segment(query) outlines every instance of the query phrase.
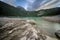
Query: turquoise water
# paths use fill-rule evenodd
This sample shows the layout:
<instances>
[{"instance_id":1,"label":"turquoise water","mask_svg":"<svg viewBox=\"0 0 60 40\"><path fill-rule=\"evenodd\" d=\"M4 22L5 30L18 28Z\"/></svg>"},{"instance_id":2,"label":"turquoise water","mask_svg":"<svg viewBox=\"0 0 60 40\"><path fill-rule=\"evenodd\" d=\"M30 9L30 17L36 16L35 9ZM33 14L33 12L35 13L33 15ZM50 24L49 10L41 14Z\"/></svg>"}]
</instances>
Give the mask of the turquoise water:
<instances>
[{"instance_id":1,"label":"turquoise water","mask_svg":"<svg viewBox=\"0 0 60 40\"><path fill-rule=\"evenodd\" d=\"M60 24L58 23L50 22L45 20L41 17L17 17L19 18L15 17L9 17L12 19L20 19L18 20L23 19L34 20L39 28L43 30L48 32L49 34L47 35L54 36L55 36L54 33L58 30L60 30ZM0 20L3 20L1 17ZM4 16L4 18L5 18L5 17Z\"/></svg>"},{"instance_id":2,"label":"turquoise water","mask_svg":"<svg viewBox=\"0 0 60 40\"><path fill-rule=\"evenodd\" d=\"M36 21L38 27L39 27L44 30L45 30L51 34L52 34L53 37L54 35L54 33L58 30L60 30L60 24L59 23L49 22L40 17L23 17L22 19L34 20Z\"/></svg>"}]
</instances>

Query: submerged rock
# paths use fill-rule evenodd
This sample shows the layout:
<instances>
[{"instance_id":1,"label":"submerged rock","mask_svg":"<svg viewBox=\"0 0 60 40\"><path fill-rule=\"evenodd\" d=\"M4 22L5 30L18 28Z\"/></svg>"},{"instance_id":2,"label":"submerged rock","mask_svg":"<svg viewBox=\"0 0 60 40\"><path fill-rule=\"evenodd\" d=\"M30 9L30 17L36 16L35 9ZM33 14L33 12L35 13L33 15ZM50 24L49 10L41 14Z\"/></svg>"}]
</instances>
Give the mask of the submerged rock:
<instances>
[{"instance_id":1,"label":"submerged rock","mask_svg":"<svg viewBox=\"0 0 60 40\"><path fill-rule=\"evenodd\" d=\"M51 40L56 40L58 39L54 39L44 34L45 33L41 31L39 27L37 27L36 22L32 20L3 20L1 21L6 24L2 25L2 27L0 27L0 40L50 40L53 39ZM3 22L3 21L4 21L5 22ZM49 39L49 38L50 38L51 39Z\"/></svg>"},{"instance_id":2,"label":"submerged rock","mask_svg":"<svg viewBox=\"0 0 60 40\"><path fill-rule=\"evenodd\" d=\"M55 32L56 37L59 39L60 39L60 30L56 31L58 32Z\"/></svg>"}]
</instances>

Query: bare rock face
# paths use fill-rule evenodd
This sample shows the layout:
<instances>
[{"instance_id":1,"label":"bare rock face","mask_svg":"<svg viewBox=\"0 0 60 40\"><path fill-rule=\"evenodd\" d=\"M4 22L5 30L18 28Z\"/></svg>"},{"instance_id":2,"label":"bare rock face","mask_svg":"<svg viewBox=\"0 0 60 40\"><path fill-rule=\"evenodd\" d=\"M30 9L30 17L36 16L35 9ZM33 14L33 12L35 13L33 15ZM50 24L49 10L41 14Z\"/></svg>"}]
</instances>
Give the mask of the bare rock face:
<instances>
[{"instance_id":1,"label":"bare rock face","mask_svg":"<svg viewBox=\"0 0 60 40\"><path fill-rule=\"evenodd\" d=\"M0 29L0 40L48 40L46 35L44 33L43 35L43 31L42 33L39 28L37 26L35 22L31 20L5 20L3 21L5 22L1 21L5 24L1 26ZM51 39L50 38L50 40L51 40Z\"/></svg>"}]
</instances>

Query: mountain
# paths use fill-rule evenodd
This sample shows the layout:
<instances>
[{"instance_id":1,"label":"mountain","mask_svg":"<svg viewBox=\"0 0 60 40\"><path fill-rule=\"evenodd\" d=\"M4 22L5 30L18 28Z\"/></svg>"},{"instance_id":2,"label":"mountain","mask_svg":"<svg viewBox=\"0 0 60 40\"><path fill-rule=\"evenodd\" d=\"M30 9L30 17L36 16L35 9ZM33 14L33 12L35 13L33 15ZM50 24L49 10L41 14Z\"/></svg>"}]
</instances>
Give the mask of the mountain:
<instances>
[{"instance_id":1,"label":"mountain","mask_svg":"<svg viewBox=\"0 0 60 40\"><path fill-rule=\"evenodd\" d=\"M0 16L5 17L13 17L11 16L16 17L37 17L37 15L36 11L27 11L22 7L19 6L15 7L8 4L0 1L0 10L1 8L0 12Z\"/></svg>"},{"instance_id":2,"label":"mountain","mask_svg":"<svg viewBox=\"0 0 60 40\"><path fill-rule=\"evenodd\" d=\"M20 9L26 11L23 7L19 6L15 7L18 9Z\"/></svg>"},{"instance_id":3,"label":"mountain","mask_svg":"<svg viewBox=\"0 0 60 40\"><path fill-rule=\"evenodd\" d=\"M0 16L20 16L26 13L25 9L21 7L22 8L14 7L8 4L1 1L0 2Z\"/></svg>"},{"instance_id":4,"label":"mountain","mask_svg":"<svg viewBox=\"0 0 60 40\"><path fill-rule=\"evenodd\" d=\"M53 16L60 15L60 7L55 7L57 8L45 9L44 9L36 11L29 11L28 10L29 16L38 17L49 16Z\"/></svg>"},{"instance_id":5,"label":"mountain","mask_svg":"<svg viewBox=\"0 0 60 40\"><path fill-rule=\"evenodd\" d=\"M3 16L1 17L6 16L7 17L11 16L12 18L12 16L17 17L38 17L45 16L49 16L60 15L60 7L55 8L47 9L44 10L44 9L36 11L27 11L22 7L19 6L15 7L1 1L0 2L0 16Z\"/></svg>"},{"instance_id":6,"label":"mountain","mask_svg":"<svg viewBox=\"0 0 60 40\"><path fill-rule=\"evenodd\" d=\"M55 7L57 8L45 9L46 10L43 9L38 11L38 16L49 16L60 15L60 7Z\"/></svg>"}]
</instances>

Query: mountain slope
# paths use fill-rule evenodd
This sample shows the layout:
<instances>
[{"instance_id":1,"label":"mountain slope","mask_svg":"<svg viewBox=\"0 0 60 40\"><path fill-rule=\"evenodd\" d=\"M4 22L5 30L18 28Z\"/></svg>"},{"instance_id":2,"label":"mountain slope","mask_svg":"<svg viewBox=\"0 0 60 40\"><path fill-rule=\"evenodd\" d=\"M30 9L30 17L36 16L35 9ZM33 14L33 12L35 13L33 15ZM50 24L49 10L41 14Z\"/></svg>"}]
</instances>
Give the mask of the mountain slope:
<instances>
[{"instance_id":1,"label":"mountain slope","mask_svg":"<svg viewBox=\"0 0 60 40\"><path fill-rule=\"evenodd\" d=\"M60 7L57 7L57 8L45 9L46 10L42 9L44 10L39 10L38 12L38 16L49 16L60 15Z\"/></svg>"},{"instance_id":2,"label":"mountain slope","mask_svg":"<svg viewBox=\"0 0 60 40\"><path fill-rule=\"evenodd\" d=\"M5 3L0 1L0 16L20 16L26 13L26 11L25 10L21 10L23 9L22 6L20 10L20 8L17 8Z\"/></svg>"}]
</instances>

